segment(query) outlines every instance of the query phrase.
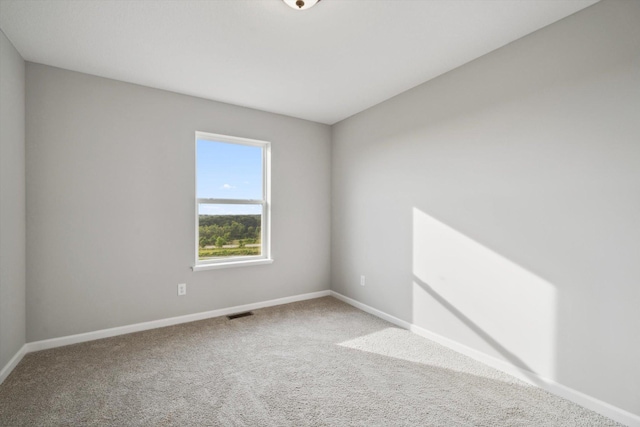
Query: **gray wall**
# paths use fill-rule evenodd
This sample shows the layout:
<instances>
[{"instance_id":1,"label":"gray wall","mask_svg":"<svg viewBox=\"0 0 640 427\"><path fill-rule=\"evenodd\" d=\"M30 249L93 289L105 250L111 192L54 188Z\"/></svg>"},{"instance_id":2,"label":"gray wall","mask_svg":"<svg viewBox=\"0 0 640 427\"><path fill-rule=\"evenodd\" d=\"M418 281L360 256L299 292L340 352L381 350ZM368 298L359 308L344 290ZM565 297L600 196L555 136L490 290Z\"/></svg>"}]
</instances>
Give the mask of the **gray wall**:
<instances>
[{"instance_id":1,"label":"gray wall","mask_svg":"<svg viewBox=\"0 0 640 427\"><path fill-rule=\"evenodd\" d=\"M329 289L330 153L330 130L329 126L34 64L27 63L27 284L27 342ZM272 254L275 262L270 265L192 272L195 221L194 194L194 131L202 131L272 141ZM188 284L187 296L176 297L178 282Z\"/></svg>"},{"instance_id":2,"label":"gray wall","mask_svg":"<svg viewBox=\"0 0 640 427\"><path fill-rule=\"evenodd\" d=\"M640 195L640 25L640 1L604 1L335 125L332 129L332 289L430 331L549 378L631 412L640 415ZM366 275L366 287L359 286L359 275Z\"/></svg>"},{"instance_id":3,"label":"gray wall","mask_svg":"<svg viewBox=\"0 0 640 427\"><path fill-rule=\"evenodd\" d=\"M1 30L0 33L0 371L25 343L25 120L25 62Z\"/></svg>"}]
</instances>

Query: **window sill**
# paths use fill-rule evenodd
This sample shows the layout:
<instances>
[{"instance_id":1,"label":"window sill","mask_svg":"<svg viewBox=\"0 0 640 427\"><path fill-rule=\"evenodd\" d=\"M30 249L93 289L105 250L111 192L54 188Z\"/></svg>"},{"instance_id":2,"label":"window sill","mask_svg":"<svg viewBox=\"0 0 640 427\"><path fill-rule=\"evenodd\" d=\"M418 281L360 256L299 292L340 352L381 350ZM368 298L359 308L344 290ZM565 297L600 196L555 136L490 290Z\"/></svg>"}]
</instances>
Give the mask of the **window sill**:
<instances>
[{"instance_id":1,"label":"window sill","mask_svg":"<svg viewBox=\"0 0 640 427\"><path fill-rule=\"evenodd\" d=\"M236 261L226 262L211 264L203 264L192 266L191 268L194 272L201 271L217 269L239 267L270 264L273 263L273 259L260 259L258 260L252 260Z\"/></svg>"}]
</instances>

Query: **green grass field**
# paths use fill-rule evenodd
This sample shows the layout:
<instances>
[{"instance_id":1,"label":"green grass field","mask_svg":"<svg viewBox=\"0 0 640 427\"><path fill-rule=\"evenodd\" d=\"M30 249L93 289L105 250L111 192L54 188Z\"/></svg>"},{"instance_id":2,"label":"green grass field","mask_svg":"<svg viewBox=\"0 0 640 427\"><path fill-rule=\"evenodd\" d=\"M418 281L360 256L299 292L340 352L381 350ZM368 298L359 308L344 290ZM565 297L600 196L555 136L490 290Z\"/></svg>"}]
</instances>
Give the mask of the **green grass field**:
<instances>
[{"instance_id":1,"label":"green grass field","mask_svg":"<svg viewBox=\"0 0 640 427\"><path fill-rule=\"evenodd\" d=\"M199 248L199 259L213 258L235 256L251 256L260 255L261 247L245 247L241 248L240 247L236 248Z\"/></svg>"}]
</instances>

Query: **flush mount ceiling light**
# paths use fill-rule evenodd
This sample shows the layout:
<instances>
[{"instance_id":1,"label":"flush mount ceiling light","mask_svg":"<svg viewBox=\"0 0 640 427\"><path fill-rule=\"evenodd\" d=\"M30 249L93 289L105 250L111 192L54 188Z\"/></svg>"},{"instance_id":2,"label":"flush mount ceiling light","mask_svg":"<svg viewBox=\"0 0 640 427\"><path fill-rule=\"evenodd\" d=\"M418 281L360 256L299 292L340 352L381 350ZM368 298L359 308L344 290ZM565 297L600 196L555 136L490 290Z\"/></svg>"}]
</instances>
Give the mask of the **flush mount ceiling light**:
<instances>
[{"instance_id":1,"label":"flush mount ceiling light","mask_svg":"<svg viewBox=\"0 0 640 427\"><path fill-rule=\"evenodd\" d=\"M320 1L321 0L283 0L287 5L294 9L299 10L304 10L308 9L312 7Z\"/></svg>"}]
</instances>

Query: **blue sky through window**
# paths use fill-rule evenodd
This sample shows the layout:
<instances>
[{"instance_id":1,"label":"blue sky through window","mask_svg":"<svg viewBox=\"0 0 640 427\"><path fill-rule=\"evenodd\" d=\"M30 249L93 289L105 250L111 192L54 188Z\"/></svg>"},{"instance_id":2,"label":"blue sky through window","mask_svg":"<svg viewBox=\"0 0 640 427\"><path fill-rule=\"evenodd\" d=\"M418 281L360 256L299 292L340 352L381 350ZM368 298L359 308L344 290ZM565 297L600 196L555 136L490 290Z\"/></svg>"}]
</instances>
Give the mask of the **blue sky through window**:
<instances>
[{"instance_id":1,"label":"blue sky through window","mask_svg":"<svg viewBox=\"0 0 640 427\"><path fill-rule=\"evenodd\" d=\"M197 198L248 199L262 199L262 148L258 147L199 139L197 143ZM199 205L199 214L219 215L226 214L261 214L261 205L221 205Z\"/></svg>"}]
</instances>

